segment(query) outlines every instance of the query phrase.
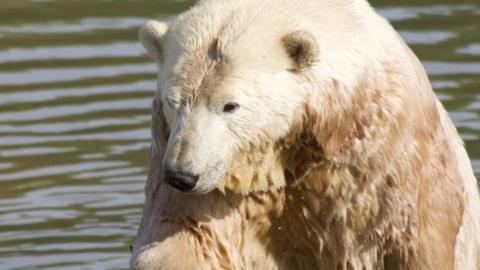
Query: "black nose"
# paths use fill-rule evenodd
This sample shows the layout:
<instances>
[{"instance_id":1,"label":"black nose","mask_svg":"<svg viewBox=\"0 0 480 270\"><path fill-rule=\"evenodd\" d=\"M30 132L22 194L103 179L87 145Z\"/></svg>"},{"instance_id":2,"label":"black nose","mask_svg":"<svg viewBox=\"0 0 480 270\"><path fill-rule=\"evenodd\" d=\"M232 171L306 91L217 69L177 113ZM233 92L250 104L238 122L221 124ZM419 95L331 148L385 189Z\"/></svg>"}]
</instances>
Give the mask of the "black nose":
<instances>
[{"instance_id":1,"label":"black nose","mask_svg":"<svg viewBox=\"0 0 480 270\"><path fill-rule=\"evenodd\" d=\"M181 172L179 172L167 170L165 173L165 182L167 183L176 189L183 192L187 192L193 190L198 180L199 176L197 175L192 175Z\"/></svg>"}]
</instances>

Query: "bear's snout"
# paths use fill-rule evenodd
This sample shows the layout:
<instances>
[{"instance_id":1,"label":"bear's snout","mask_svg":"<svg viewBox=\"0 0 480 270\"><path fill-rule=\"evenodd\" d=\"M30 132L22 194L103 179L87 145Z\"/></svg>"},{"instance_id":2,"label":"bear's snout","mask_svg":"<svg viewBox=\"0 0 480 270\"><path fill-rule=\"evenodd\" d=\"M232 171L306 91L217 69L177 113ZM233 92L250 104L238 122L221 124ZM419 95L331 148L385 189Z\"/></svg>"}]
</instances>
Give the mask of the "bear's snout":
<instances>
[{"instance_id":1,"label":"bear's snout","mask_svg":"<svg viewBox=\"0 0 480 270\"><path fill-rule=\"evenodd\" d=\"M178 171L176 171L166 170L165 175L165 182L174 188L180 191L184 192L188 192L193 190L196 185L198 181L199 177L198 175L193 175L186 173Z\"/></svg>"}]
</instances>

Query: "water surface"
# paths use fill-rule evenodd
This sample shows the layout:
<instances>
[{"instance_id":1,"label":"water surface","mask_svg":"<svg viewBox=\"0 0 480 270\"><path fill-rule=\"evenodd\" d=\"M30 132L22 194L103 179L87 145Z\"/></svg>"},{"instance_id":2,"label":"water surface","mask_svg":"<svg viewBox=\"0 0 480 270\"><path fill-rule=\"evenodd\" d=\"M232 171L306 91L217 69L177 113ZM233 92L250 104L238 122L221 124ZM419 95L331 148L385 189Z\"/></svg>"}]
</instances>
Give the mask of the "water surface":
<instances>
[{"instance_id":1,"label":"water surface","mask_svg":"<svg viewBox=\"0 0 480 270\"><path fill-rule=\"evenodd\" d=\"M101 0L1 0L0 6L0 269L125 269L128 264L130 244L140 220L147 161L146 154L149 143L149 113L150 101L155 85L155 66L148 60L137 40L137 30L147 18L168 20L191 5L192 1L157 0L127 0L119 1ZM372 2L396 27L425 64L437 93L446 106L465 140L476 174L480 173L480 3L476 1L400 1L386 0Z\"/></svg>"}]
</instances>

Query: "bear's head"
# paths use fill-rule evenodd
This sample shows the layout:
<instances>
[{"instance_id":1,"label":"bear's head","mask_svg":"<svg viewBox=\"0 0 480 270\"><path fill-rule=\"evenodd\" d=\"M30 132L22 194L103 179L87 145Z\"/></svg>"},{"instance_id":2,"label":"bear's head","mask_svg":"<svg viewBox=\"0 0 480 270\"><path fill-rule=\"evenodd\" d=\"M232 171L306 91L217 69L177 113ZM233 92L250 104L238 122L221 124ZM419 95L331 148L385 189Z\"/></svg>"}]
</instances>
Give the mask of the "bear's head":
<instances>
[{"instance_id":1,"label":"bear's head","mask_svg":"<svg viewBox=\"0 0 480 270\"><path fill-rule=\"evenodd\" d=\"M342 47L341 35L334 45L330 44L328 34L322 41L309 30L289 27L272 27L270 32L254 27L242 27L246 22L227 25L217 22L213 19L189 22L188 18L180 16L172 25L149 20L140 32L140 38L149 55L159 65L158 88L155 103L153 138L161 148L164 181L180 191L196 193L206 193L215 189L228 190L245 194L250 192L285 186L289 180L307 172L306 160L313 166L320 164L326 155L333 153L363 134L361 130L366 124L362 114L354 110L353 102L365 103L366 95L350 90L362 82L356 81L359 65L346 59L366 60L348 55L356 49L335 51L337 47ZM324 48L332 50L322 59Z\"/></svg>"}]
</instances>

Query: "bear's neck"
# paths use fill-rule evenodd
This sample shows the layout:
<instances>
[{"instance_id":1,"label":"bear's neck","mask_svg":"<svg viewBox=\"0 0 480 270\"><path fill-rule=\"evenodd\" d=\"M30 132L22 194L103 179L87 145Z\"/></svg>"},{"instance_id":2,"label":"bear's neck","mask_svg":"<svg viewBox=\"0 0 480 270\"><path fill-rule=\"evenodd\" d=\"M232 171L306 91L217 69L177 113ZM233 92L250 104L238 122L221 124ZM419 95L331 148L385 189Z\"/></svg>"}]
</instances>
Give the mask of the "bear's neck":
<instances>
[{"instance_id":1,"label":"bear's neck","mask_svg":"<svg viewBox=\"0 0 480 270\"><path fill-rule=\"evenodd\" d=\"M184 243L185 247L203 251L197 261L211 262L218 261L238 262L237 258L246 265L252 265L256 258L272 258L271 262L267 261L254 269L268 269L270 263L283 264L286 269L315 269L320 260L322 266L331 265L323 269L335 269L339 265L351 264L357 269L374 262L381 247L396 239L391 235L385 235L387 227L407 238L408 220L394 209L389 208L388 202L380 198L388 198L388 181L383 185L374 185L377 176L366 176L361 174L358 168L336 165L330 162L324 162L314 169L308 170L301 178L293 180L283 188L271 188L263 192L257 192L244 195L228 191L224 192L215 191L205 195L191 195L180 193L163 184L159 188L155 196L147 199L147 205L152 206L149 213L144 213L144 218L153 218L149 222L151 242L167 236L161 235L174 227L178 234L190 235L196 241ZM387 212L398 214L393 218ZM291 176L286 175L287 182Z\"/></svg>"}]
</instances>

